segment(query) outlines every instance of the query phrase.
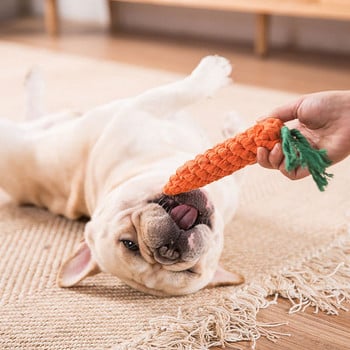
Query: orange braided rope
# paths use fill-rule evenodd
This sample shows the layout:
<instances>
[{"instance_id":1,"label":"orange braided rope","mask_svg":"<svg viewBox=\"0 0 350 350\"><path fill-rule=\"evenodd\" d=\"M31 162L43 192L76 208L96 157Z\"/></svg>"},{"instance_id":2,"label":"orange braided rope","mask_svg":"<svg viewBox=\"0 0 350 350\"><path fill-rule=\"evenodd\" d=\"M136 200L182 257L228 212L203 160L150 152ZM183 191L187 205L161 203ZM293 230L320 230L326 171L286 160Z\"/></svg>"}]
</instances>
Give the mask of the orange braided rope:
<instances>
[{"instance_id":1,"label":"orange braided rope","mask_svg":"<svg viewBox=\"0 0 350 350\"><path fill-rule=\"evenodd\" d=\"M271 151L275 144L281 142L281 129L284 125L279 119L273 118L269 118L258 123L244 132L219 144L208 150L204 153L196 156L196 158L187 162L177 170L175 175L171 176L163 190L164 194L173 195L199 188L214 181L218 180L248 165L256 163L257 148L262 146Z\"/></svg>"}]
</instances>

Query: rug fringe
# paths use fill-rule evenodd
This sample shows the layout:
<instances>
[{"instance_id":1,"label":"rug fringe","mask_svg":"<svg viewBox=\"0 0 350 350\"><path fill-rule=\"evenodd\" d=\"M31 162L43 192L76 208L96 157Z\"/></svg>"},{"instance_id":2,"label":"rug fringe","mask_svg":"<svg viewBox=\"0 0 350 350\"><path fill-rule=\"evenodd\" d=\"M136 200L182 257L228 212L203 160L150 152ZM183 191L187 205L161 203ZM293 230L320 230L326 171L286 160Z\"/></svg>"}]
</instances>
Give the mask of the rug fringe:
<instances>
[{"instance_id":1,"label":"rug fringe","mask_svg":"<svg viewBox=\"0 0 350 350\"><path fill-rule=\"evenodd\" d=\"M350 300L350 231L346 237L338 238L327 248L316 252L311 256L307 257L300 265L285 269L273 275L259 278L256 282L237 290L232 295L224 295L213 305L204 305L197 309L189 307L179 311L177 317L162 316L151 320L148 327L138 339L114 346L114 350L157 350L161 349L174 350L203 350L215 346L220 347L229 346L233 349L234 343L241 341L250 341L253 350L257 340L263 336L274 342L281 336L288 336L289 334L279 332L276 327L286 324L285 322L269 323L258 322L256 317L259 310L277 303L278 296L289 299L291 303L290 313L302 311L309 307L313 307L315 312L322 311L336 316L339 310L347 310L343 304ZM240 349L239 344L236 344L236 349Z\"/></svg>"},{"instance_id":2,"label":"rug fringe","mask_svg":"<svg viewBox=\"0 0 350 350\"><path fill-rule=\"evenodd\" d=\"M339 239L326 251L320 252L307 261L303 262L301 265L289 270L282 271L281 275L277 275L271 276L263 282L265 286L270 285L271 289L276 291L278 295L288 299L292 305L288 313L295 313L300 311L304 311L309 307L313 307L315 313L322 311L331 315L337 315L339 310L349 311L344 305L344 302L350 300L350 242L349 237Z\"/></svg>"}]
</instances>

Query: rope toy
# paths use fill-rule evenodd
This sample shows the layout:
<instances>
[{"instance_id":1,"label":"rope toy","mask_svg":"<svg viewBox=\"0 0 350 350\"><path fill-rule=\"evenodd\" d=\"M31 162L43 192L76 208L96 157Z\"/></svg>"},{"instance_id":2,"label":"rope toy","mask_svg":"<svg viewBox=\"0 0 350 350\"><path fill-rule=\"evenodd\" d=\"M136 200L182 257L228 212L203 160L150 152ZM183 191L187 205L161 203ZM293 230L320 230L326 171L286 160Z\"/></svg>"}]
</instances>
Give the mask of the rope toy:
<instances>
[{"instance_id":1,"label":"rope toy","mask_svg":"<svg viewBox=\"0 0 350 350\"><path fill-rule=\"evenodd\" d=\"M195 159L188 161L182 166L178 168L175 174L171 176L168 182L163 189L164 194L173 195L193 190L225 177L246 166L257 162L257 147L264 147L271 151L275 144L281 143L285 159L286 170L290 172L300 166L308 169L320 191L323 191L328 184L328 178L334 176L325 172L325 170L331 163L326 154L326 149L319 150L312 148L306 138L296 129L289 130L279 119L273 118L267 118L241 133L209 149L204 153L196 156Z\"/></svg>"}]
</instances>

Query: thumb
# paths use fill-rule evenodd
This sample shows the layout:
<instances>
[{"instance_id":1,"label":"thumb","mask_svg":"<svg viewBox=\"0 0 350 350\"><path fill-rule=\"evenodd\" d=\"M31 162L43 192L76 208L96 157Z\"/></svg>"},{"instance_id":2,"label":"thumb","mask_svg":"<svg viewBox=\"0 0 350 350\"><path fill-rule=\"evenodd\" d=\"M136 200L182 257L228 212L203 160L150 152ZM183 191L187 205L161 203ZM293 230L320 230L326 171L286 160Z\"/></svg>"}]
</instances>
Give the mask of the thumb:
<instances>
[{"instance_id":1,"label":"thumb","mask_svg":"<svg viewBox=\"0 0 350 350\"><path fill-rule=\"evenodd\" d=\"M282 122L286 122L298 118L298 113L299 107L303 101L303 97L296 100L294 101L276 108L270 112L268 116L263 116L257 119L257 121L261 121L269 117L279 118Z\"/></svg>"}]
</instances>

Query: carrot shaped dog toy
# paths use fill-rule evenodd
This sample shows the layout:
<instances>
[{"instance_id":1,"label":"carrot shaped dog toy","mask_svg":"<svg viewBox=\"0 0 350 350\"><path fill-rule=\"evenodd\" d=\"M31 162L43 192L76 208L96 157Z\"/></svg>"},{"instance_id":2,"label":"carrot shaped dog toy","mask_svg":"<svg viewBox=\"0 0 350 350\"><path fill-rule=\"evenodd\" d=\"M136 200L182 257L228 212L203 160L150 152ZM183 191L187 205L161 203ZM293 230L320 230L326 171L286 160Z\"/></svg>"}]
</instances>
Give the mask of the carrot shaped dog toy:
<instances>
[{"instance_id":1,"label":"carrot shaped dog toy","mask_svg":"<svg viewBox=\"0 0 350 350\"><path fill-rule=\"evenodd\" d=\"M196 189L231 174L236 171L241 169L248 165L256 163L257 147L264 147L271 151L276 143L281 143L287 171L291 171L300 166L307 167L318 187L322 192L328 183L328 179L333 175L325 172L326 167L332 164L328 158L325 150L321 150L313 149L307 140L298 130L294 129L290 130L278 119L274 118L268 118L248 129L244 132L217 145L187 162L177 170L175 174L171 176L163 191L166 195L174 195Z\"/></svg>"}]
</instances>

